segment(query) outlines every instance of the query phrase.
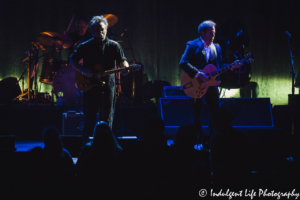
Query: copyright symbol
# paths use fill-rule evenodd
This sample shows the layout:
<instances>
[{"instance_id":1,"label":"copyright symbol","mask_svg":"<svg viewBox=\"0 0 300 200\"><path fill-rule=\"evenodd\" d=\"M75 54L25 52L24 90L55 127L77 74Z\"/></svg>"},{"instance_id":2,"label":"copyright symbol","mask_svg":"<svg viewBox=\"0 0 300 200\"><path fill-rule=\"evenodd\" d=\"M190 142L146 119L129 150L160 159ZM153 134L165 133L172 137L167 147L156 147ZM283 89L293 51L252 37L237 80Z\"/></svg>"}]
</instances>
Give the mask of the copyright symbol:
<instances>
[{"instance_id":1,"label":"copyright symbol","mask_svg":"<svg viewBox=\"0 0 300 200\"><path fill-rule=\"evenodd\" d=\"M207 194L207 190L205 189L201 189L199 192L199 196L201 197L205 197Z\"/></svg>"}]
</instances>

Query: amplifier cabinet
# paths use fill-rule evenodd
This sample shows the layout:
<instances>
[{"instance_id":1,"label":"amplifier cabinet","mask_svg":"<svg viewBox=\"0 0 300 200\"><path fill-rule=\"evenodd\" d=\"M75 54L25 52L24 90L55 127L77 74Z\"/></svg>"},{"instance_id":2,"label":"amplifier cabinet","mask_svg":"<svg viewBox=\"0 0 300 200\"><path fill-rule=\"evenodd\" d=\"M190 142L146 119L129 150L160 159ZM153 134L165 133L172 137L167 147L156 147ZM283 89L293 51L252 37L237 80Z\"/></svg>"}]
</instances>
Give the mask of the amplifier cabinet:
<instances>
[{"instance_id":1,"label":"amplifier cabinet","mask_svg":"<svg viewBox=\"0 0 300 200\"><path fill-rule=\"evenodd\" d=\"M270 98L220 98L220 106L226 108L231 111L235 118L232 122L232 125L236 127L274 127L273 123L272 108L270 102ZM187 98L160 98L158 109L159 114L163 119L165 123L165 126L173 126L177 127L182 125L191 124L193 123L192 115L193 111L192 107L193 99ZM207 106L204 101L202 109L202 126L208 126L209 122L210 114Z\"/></svg>"},{"instance_id":2,"label":"amplifier cabinet","mask_svg":"<svg viewBox=\"0 0 300 200\"><path fill-rule=\"evenodd\" d=\"M62 135L82 135L82 132L84 124L83 112L69 111L62 113ZM97 121L99 121L99 113L97 113L97 116L95 124L96 124Z\"/></svg>"},{"instance_id":3,"label":"amplifier cabinet","mask_svg":"<svg viewBox=\"0 0 300 200\"><path fill-rule=\"evenodd\" d=\"M81 112L71 111L67 111L62 114L62 135L82 135L82 131L84 123L83 119L83 113Z\"/></svg>"},{"instance_id":4,"label":"amplifier cabinet","mask_svg":"<svg viewBox=\"0 0 300 200\"><path fill-rule=\"evenodd\" d=\"M162 97L167 98L188 98L188 97L184 92L182 87L180 86L164 86L163 91Z\"/></svg>"}]
</instances>

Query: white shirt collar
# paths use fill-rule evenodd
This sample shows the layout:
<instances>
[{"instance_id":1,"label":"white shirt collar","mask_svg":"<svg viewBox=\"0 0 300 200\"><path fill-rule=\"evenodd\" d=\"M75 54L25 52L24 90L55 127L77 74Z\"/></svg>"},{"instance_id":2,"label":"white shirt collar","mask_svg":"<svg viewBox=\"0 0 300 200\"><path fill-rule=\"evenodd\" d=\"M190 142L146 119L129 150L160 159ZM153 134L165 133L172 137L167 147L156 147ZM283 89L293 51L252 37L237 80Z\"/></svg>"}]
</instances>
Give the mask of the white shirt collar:
<instances>
[{"instance_id":1,"label":"white shirt collar","mask_svg":"<svg viewBox=\"0 0 300 200\"><path fill-rule=\"evenodd\" d=\"M201 36L200 35L200 39L202 43L203 44L203 43L208 47L206 47L203 45L204 47L205 48L210 48L212 43L208 46L207 45L205 41L203 40Z\"/></svg>"}]
</instances>

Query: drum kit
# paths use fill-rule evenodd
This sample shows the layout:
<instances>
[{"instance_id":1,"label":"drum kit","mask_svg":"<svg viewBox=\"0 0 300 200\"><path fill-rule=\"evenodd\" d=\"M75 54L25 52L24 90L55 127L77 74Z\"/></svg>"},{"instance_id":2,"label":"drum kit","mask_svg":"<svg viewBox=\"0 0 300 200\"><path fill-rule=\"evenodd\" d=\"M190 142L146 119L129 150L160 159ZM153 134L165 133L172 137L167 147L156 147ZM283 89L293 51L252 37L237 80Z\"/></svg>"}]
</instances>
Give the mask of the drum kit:
<instances>
[{"instance_id":1,"label":"drum kit","mask_svg":"<svg viewBox=\"0 0 300 200\"><path fill-rule=\"evenodd\" d=\"M40 102L53 104L54 94L57 99L60 95L65 105L76 105L79 90L76 88L75 79L75 69L66 61L59 59L54 59L48 54L52 54L54 51L45 54L40 56L38 54L39 50L46 50L47 47L51 48L55 48L55 51L60 53L61 50L66 49L71 47L74 50L77 46L74 49L73 41L69 38L67 34L75 15L73 16L67 30L64 34L53 32L43 32L37 35L38 42L31 42L32 48L26 52L27 56L23 61L23 62L27 61L27 65L19 80L22 80L22 93L14 99L20 99L33 103ZM52 92L51 96L46 93L38 93L37 81L37 77L38 59L43 57L41 67L41 73L39 77L39 82L48 85L52 85ZM115 15L111 14L102 15L107 19L108 23L108 28L111 27L117 23L118 19ZM24 90L24 76L27 71L28 80L28 88ZM33 86L33 80L35 80L34 87Z\"/></svg>"}]
</instances>

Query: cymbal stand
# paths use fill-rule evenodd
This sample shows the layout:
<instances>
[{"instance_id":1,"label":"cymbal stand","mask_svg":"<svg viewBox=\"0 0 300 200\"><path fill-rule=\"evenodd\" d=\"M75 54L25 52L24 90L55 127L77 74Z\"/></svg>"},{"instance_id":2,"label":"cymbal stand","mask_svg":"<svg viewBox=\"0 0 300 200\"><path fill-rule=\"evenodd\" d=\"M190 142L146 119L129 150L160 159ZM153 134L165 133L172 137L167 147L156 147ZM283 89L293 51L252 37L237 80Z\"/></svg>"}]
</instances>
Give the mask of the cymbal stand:
<instances>
[{"instance_id":1,"label":"cymbal stand","mask_svg":"<svg viewBox=\"0 0 300 200\"><path fill-rule=\"evenodd\" d=\"M34 49L33 50L29 50L26 52L28 55L22 62L27 61L26 69L25 69L20 78L19 81L22 79L22 94L21 94L15 98L16 100L21 98L21 99L29 102L30 104L31 100L30 89L31 88L30 77L31 68L32 60L33 53ZM26 92L24 94L24 75L27 70L27 78L28 87ZM27 94L27 98L26 96Z\"/></svg>"},{"instance_id":2,"label":"cymbal stand","mask_svg":"<svg viewBox=\"0 0 300 200\"><path fill-rule=\"evenodd\" d=\"M295 84L296 76L295 71L293 58L291 49L290 44L290 39L291 35L287 32L286 32L288 43L291 59L292 67L291 65L291 70L290 72L292 76L292 135L294 135L294 131L295 117L295 101L294 103L295 99L294 96L295 88Z\"/></svg>"}]
</instances>

